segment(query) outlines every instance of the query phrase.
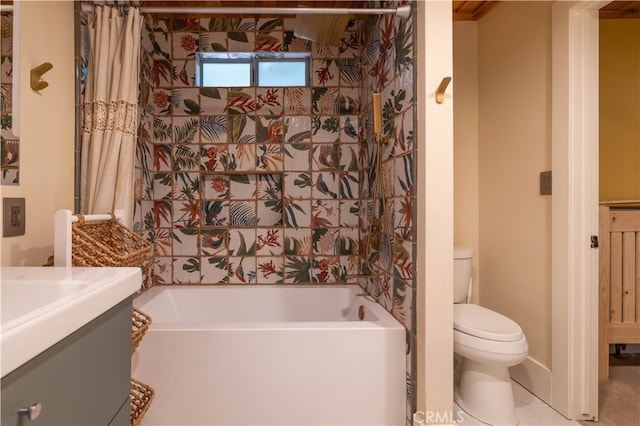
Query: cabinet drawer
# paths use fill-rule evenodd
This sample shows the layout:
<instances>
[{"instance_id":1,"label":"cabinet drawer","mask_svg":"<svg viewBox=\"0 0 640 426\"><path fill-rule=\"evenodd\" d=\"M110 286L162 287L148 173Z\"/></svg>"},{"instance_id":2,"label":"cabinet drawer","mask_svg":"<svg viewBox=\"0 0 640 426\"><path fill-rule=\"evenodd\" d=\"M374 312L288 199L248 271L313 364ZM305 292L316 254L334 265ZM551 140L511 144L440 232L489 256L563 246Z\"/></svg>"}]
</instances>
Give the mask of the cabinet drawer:
<instances>
[{"instance_id":1,"label":"cabinet drawer","mask_svg":"<svg viewBox=\"0 0 640 426\"><path fill-rule=\"evenodd\" d=\"M20 425L73 426L88 426L109 425L122 407L129 394L131 363L130 359L132 298L129 297L55 345L1 379L1 425L6 426ZM40 416L34 420L19 419L18 410L30 406L35 403L40 403L42 407Z\"/></svg>"}]
</instances>

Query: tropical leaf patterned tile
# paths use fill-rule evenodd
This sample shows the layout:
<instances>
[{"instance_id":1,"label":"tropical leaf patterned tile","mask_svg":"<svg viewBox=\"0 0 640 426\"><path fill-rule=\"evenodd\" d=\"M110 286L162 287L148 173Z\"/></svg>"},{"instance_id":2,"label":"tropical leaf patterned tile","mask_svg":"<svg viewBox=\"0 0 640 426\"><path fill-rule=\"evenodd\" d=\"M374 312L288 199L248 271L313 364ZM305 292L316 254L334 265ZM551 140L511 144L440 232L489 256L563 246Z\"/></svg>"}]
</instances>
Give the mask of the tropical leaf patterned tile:
<instances>
[{"instance_id":1,"label":"tropical leaf patterned tile","mask_svg":"<svg viewBox=\"0 0 640 426\"><path fill-rule=\"evenodd\" d=\"M200 284L201 281L200 276L200 257L173 257L173 284Z\"/></svg>"},{"instance_id":2,"label":"tropical leaf patterned tile","mask_svg":"<svg viewBox=\"0 0 640 426\"><path fill-rule=\"evenodd\" d=\"M227 32L201 32L199 40L199 52L222 52L227 51Z\"/></svg>"},{"instance_id":3,"label":"tropical leaf patterned tile","mask_svg":"<svg viewBox=\"0 0 640 426\"><path fill-rule=\"evenodd\" d=\"M174 59L194 58L199 44L198 39L200 34L196 33L183 33L172 33L172 51Z\"/></svg>"},{"instance_id":4,"label":"tropical leaf patterned tile","mask_svg":"<svg viewBox=\"0 0 640 426\"><path fill-rule=\"evenodd\" d=\"M255 172L256 168L256 147L254 144L245 143L241 144L228 144L228 162L225 170L239 172ZM238 179L239 175L235 175L234 178Z\"/></svg>"},{"instance_id":5,"label":"tropical leaf patterned tile","mask_svg":"<svg viewBox=\"0 0 640 426\"><path fill-rule=\"evenodd\" d=\"M412 279L414 275L413 272L413 265L412 258L413 242L402 238L401 235L396 234L393 249L394 255L393 259L396 275L404 279Z\"/></svg>"},{"instance_id":6,"label":"tropical leaf patterned tile","mask_svg":"<svg viewBox=\"0 0 640 426\"><path fill-rule=\"evenodd\" d=\"M311 223L311 200L301 200L286 198L283 200L284 220L285 226L290 227L309 227Z\"/></svg>"},{"instance_id":7,"label":"tropical leaf patterned tile","mask_svg":"<svg viewBox=\"0 0 640 426\"><path fill-rule=\"evenodd\" d=\"M172 90L172 97L174 116L181 115L197 116L201 113L199 97L200 91L198 88L180 88Z\"/></svg>"},{"instance_id":8,"label":"tropical leaf patterned tile","mask_svg":"<svg viewBox=\"0 0 640 426\"><path fill-rule=\"evenodd\" d=\"M270 115L266 116L256 116L256 141L259 143L282 143L284 140L284 134L285 130L284 125L284 121L281 115Z\"/></svg>"},{"instance_id":9,"label":"tropical leaf patterned tile","mask_svg":"<svg viewBox=\"0 0 640 426\"><path fill-rule=\"evenodd\" d=\"M172 162L174 171L198 171L200 167L200 151L198 145L172 145Z\"/></svg>"},{"instance_id":10,"label":"tropical leaf patterned tile","mask_svg":"<svg viewBox=\"0 0 640 426\"><path fill-rule=\"evenodd\" d=\"M196 230L201 225L200 216L200 199L191 199L189 200L175 200L172 205L173 209L173 219L174 227L179 228L192 228L191 231ZM174 234L174 249L175 247L175 241L178 235ZM185 229L177 229L181 232L185 232Z\"/></svg>"},{"instance_id":11,"label":"tropical leaf patterned tile","mask_svg":"<svg viewBox=\"0 0 640 426\"><path fill-rule=\"evenodd\" d=\"M313 198L318 199L336 199L339 197L340 185L338 174L334 172L314 172L312 175L313 188L312 193Z\"/></svg>"},{"instance_id":12,"label":"tropical leaf patterned tile","mask_svg":"<svg viewBox=\"0 0 640 426\"><path fill-rule=\"evenodd\" d=\"M257 199L263 200L280 201L282 197L282 174L256 174L257 190Z\"/></svg>"},{"instance_id":13,"label":"tropical leaf patterned tile","mask_svg":"<svg viewBox=\"0 0 640 426\"><path fill-rule=\"evenodd\" d=\"M360 204L362 203L358 200L343 200L340 204L340 227L348 229L349 228L355 228L358 226L359 222Z\"/></svg>"},{"instance_id":14,"label":"tropical leaf patterned tile","mask_svg":"<svg viewBox=\"0 0 640 426\"><path fill-rule=\"evenodd\" d=\"M294 200L295 199L310 199L312 186L311 179L311 175L308 173L300 172L284 173L284 193L286 194L286 198Z\"/></svg>"},{"instance_id":15,"label":"tropical leaf patterned tile","mask_svg":"<svg viewBox=\"0 0 640 426\"><path fill-rule=\"evenodd\" d=\"M340 116L340 141L344 143L357 143L359 140L359 121L358 116L354 115L349 115L345 116Z\"/></svg>"},{"instance_id":16,"label":"tropical leaf patterned tile","mask_svg":"<svg viewBox=\"0 0 640 426\"><path fill-rule=\"evenodd\" d=\"M162 200L157 200L153 201L153 210L152 221L153 219L152 227L156 229L161 228L169 228L173 226L172 215L171 217L172 209L172 201L167 199Z\"/></svg>"},{"instance_id":17,"label":"tropical leaf patterned tile","mask_svg":"<svg viewBox=\"0 0 640 426\"><path fill-rule=\"evenodd\" d=\"M315 200L312 205L312 221L311 226L315 228L323 227L326 228L339 226L339 222L340 202L336 200Z\"/></svg>"},{"instance_id":18,"label":"tropical leaf patterned tile","mask_svg":"<svg viewBox=\"0 0 640 426\"><path fill-rule=\"evenodd\" d=\"M153 197L155 200L170 199L172 198L172 173L154 173L153 192Z\"/></svg>"},{"instance_id":19,"label":"tropical leaf patterned tile","mask_svg":"<svg viewBox=\"0 0 640 426\"><path fill-rule=\"evenodd\" d=\"M201 202L203 212L202 210L201 222L203 226L226 226L230 224L229 202L224 200L206 201L207 200Z\"/></svg>"},{"instance_id":20,"label":"tropical leaf patterned tile","mask_svg":"<svg viewBox=\"0 0 640 426\"><path fill-rule=\"evenodd\" d=\"M229 231L229 254L235 256L256 256L256 230L254 227L249 229L234 229Z\"/></svg>"},{"instance_id":21,"label":"tropical leaf patterned tile","mask_svg":"<svg viewBox=\"0 0 640 426\"><path fill-rule=\"evenodd\" d=\"M270 227L281 226L283 222L282 202L279 200L271 200L265 201L259 200L257 203L257 225L261 227Z\"/></svg>"},{"instance_id":22,"label":"tropical leaf patterned tile","mask_svg":"<svg viewBox=\"0 0 640 426\"><path fill-rule=\"evenodd\" d=\"M172 284L172 270L173 272L172 257L165 257L155 256L153 264L153 280L154 284Z\"/></svg>"},{"instance_id":23,"label":"tropical leaf patterned tile","mask_svg":"<svg viewBox=\"0 0 640 426\"><path fill-rule=\"evenodd\" d=\"M268 255L275 256L283 254L283 229L269 228L265 229L259 228L256 235L256 245L257 255Z\"/></svg>"},{"instance_id":24,"label":"tropical leaf patterned tile","mask_svg":"<svg viewBox=\"0 0 640 426\"><path fill-rule=\"evenodd\" d=\"M168 89L157 88L152 91L153 105L153 112L155 116L162 115L169 115L173 112L172 103L172 92Z\"/></svg>"},{"instance_id":25,"label":"tropical leaf patterned tile","mask_svg":"<svg viewBox=\"0 0 640 426\"><path fill-rule=\"evenodd\" d=\"M224 144L204 144L200 146L201 170L206 171L224 171L228 162L228 145Z\"/></svg>"},{"instance_id":26,"label":"tropical leaf patterned tile","mask_svg":"<svg viewBox=\"0 0 640 426\"><path fill-rule=\"evenodd\" d=\"M338 281L346 275L346 271L343 272L341 266L339 256L319 256L314 258L314 261L312 273L313 276L312 281L318 283L332 283Z\"/></svg>"},{"instance_id":27,"label":"tropical leaf patterned tile","mask_svg":"<svg viewBox=\"0 0 640 426\"><path fill-rule=\"evenodd\" d=\"M389 311L391 311L392 307L392 303L393 281L392 275L385 273L380 276L377 286L377 300L383 307Z\"/></svg>"},{"instance_id":28,"label":"tropical leaf patterned tile","mask_svg":"<svg viewBox=\"0 0 640 426\"><path fill-rule=\"evenodd\" d=\"M282 144L260 144L256 146L256 166L257 170L264 171L274 172L283 170L284 157L284 153Z\"/></svg>"},{"instance_id":29,"label":"tropical leaf patterned tile","mask_svg":"<svg viewBox=\"0 0 640 426\"><path fill-rule=\"evenodd\" d=\"M282 256L264 257L261 256L256 258L257 260L257 284L280 284L284 282L284 259Z\"/></svg>"},{"instance_id":30,"label":"tropical leaf patterned tile","mask_svg":"<svg viewBox=\"0 0 640 426\"><path fill-rule=\"evenodd\" d=\"M256 33L254 32L231 31L227 33L227 45L228 51L235 52L253 52L255 47Z\"/></svg>"},{"instance_id":31,"label":"tropical leaf patterned tile","mask_svg":"<svg viewBox=\"0 0 640 426\"><path fill-rule=\"evenodd\" d=\"M198 230L192 229L175 229L173 233L173 256L190 256L199 254L198 242L199 238Z\"/></svg>"},{"instance_id":32,"label":"tropical leaf patterned tile","mask_svg":"<svg viewBox=\"0 0 640 426\"><path fill-rule=\"evenodd\" d=\"M176 64L176 71L173 82L173 87L191 87L195 86L196 74L196 61L191 59L185 59ZM198 114L195 112L190 112L193 114Z\"/></svg>"},{"instance_id":33,"label":"tropical leaf patterned tile","mask_svg":"<svg viewBox=\"0 0 640 426\"><path fill-rule=\"evenodd\" d=\"M204 175L203 184L203 198L208 200L227 199L229 195L230 180L228 175L220 174L210 174Z\"/></svg>"},{"instance_id":34,"label":"tropical leaf patterned tile","mask_svg":"<svg viewBox=\"0 0 640 426\"><path fill-rule=\"evenodd\" d=\"M284 113L289 115L294 114L308 114L312 112L311 105L311 89L304 87L293 87L291 88L286 88L284 94Z\"/></svg>"},{"instance_id":35,"label":"tropical leaf patterned tile","mask_svg":"<svg viewBox=\"0 0 640 426\"><path fill-rule=\"evenodd\" d=\"M182 200L186 199L199 200L200 184L200 173L173 173L174 181L173 198Z\"/></svg>"},{"instance_id":36,"label":"tropical leaf patterned tile","mask_svg":"<svg viewBox=\"0 0 640 426\"><path fill-rule=\"evenodd\" d=\"M231 201L229 205L229 222L232 227L254 227L259 224L258 213L256 203L255 201Z\"/></svg>"},{"instance_id":37,"label":"tropical leaf patterned tile","mask_svg":"<svg viewBox=\"0 0 640 426\"><path fill-rule=\"evenodd\" d=\"M254 117L244 114L240 115L230 115L228 119L228 142L233 143L244 144L251 143L256 141L256 127Z\"/></svg>"},{"instance_id":38,"label":"tropical leaf patterned tile","mask_svg":"<svg viewBox=\"0 0 640 426\"><path fill-rule=\"evenodd\" d=\"M355 114L359 113L360 107L360 103L358 93L358 88L344 87L340 89L338 98L336 100L336 107L339 113L343 115Z\"/></svg>"},{"instance_id":39,"label":"tropical leaf patterned tile","mask_svg":"<svg viewBox=\"0 0 640 426\"><path fill-rule=\"evenodd\" d=\"M312 87L311 99L312 113L321 115L334 114L339 113L339 104L337 100L340 95L340 91L338 88L320 87Z\"/></svg>"},{"instance_id":40,"label":"tropical leaf patterned tile","mask_svg":"<svg viewBox=\"0 0 640 426\"><path fill-rule=\"evenodd\" d=\"M228 265L227 257L213 256L209 256L205 257L201 257L200 260L201 284L226 284L229 280L229 275L227 267Z\"/></svg>"},{"instance_id":41,"label":"tropical leaf patterned tile","mask_svg":"<svg viewBox=\"0 0 640 426\"><path fill-rule=\"evenodd\" d=\"M339 253L340 233L338 228L314 228L312 233L313 243L313 251L314 255L338 255Z\"/></svg>"},{"instance_id":42,"label":"tropical leaf patterned tile","mask_svg":"<svg viewBox=\"0 0 640 426\"><path fill-rule=\"evenodd\" d=\"M313 242L310 228L284 228L284 254L290 256L311 256L313 252Z\"/></svg>"},{"instance_id":43,"label":"tropical leaf patterned tile","mask_svg":"<svg viewBox=\"0 0 640 426\"><path fill-rule=\"evenodd\" d=\"M201 114L216 115L226 114L228 105L227 104L228 89L207 87L200 89L200 108Z\"/></svg>"},{"instance_id":44,"label":"tropical leaf patterned tile","mask_svg":"<svg viewBox=\"0 0 640 426\"><path fill-rule=\"evenodd\" d=\"M229 283L234 284L250 284L255 283L257 274L256 273L256 257L229 257L229 270L228 268Z\"/></svg>"},{"instance_id":45,"label":"tropical leaf patterned tile","mask_svg":"<svg viewBox=\"0 0 640 426\"><path fill-rule=\"evenodd\" d=\"M311 170L311 159L310 161L311 144L303 143L294 143L290 144L286 144L283 148L284 160L284 170L289 171L307 171Z\"/></svg>"},{"instance_id":46,"label":"tropical leaf patterned tile","mask_svg":"<svg viewBox=\"0 0 640 426\"><path fill-rule=\"evenodd\" d=\"M309 258L294 256L286 256L285 261L285 284L293 284L302 283L304 284L313 282L312 276L313 268L313 262L311 262Z\"/></svg>"},{"instance_id":47,"label":"tropical leaf patterned tile","mask_svg":"<svg viewBox=\"0 0 640 426\"><path fill-rule=\"evenodd\" d=\"M255 199L257 194L257 185L258 175L254 174L240 174L236 175L231 175L229 183L229 193L232 200L248 200Z\"/></svg>"},{"instance_id":48,"label":"tropical leaf patterned tile","mask_svg":"<svg viewBox=\"0 0 640 426\"><path fill-rule=\"evenodd\" d=\"M228 119L226 115L216 115L212 116L200 116L200 126L201 140L206 143L227 143L228 134L227 136L228 128Z\"/></svg>"},{"instance_id":49,"label":"tropical leaf patterned tile","mask_svg":"<svg viewBox=\"0 0 640 426\"><path fill-rule=\"evenodd\" d=\"M173 142L173 128L172 121L170 117L154 117L153 126L153 143L160 143L164 144Z\"/></svg>"}]
</instances>

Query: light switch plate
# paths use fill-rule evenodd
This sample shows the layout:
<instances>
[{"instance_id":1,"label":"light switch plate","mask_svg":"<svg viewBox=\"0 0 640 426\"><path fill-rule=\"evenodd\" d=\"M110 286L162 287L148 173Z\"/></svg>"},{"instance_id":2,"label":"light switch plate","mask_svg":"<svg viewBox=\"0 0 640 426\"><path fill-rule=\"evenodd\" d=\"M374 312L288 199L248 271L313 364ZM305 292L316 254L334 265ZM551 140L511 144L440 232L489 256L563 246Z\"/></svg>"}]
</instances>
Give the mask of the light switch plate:
<instances>
[{"instance_id":1,"label":"light switch plate","mask_svg":"<svg viewBox=\"0 0 640 426\"><path fill-rule=\"evenodd\" d=\"M25 234L25 198L3 198L3 237L21 236Z\"/></svg>"}]
</instances>

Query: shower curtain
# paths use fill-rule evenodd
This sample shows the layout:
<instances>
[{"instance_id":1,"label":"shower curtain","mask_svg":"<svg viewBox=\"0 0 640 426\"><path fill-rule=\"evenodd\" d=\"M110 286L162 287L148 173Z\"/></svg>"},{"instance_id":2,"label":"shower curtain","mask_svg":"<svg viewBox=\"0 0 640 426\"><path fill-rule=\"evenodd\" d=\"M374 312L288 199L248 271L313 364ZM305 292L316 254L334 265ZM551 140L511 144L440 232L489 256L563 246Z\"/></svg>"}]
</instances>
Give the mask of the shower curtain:
<instances>
[{"instance_id":1,"label":"shower curtain","mask_svg":"<svg viewBox=\"0 0 640 426\"><path fill-rule=\"evenodd\" d=\"M123 224L131 226L133 215L134 167L137 121L137 109L141 24L139 11L132 7L124 17L117 9L105 6L96 8L95 15L89 18L89 39L90 47L87 78L84 99L84 123L81 150L81 212L85 214L110 213L117 209L124 210Z\"/></svg>"}]
</instances>

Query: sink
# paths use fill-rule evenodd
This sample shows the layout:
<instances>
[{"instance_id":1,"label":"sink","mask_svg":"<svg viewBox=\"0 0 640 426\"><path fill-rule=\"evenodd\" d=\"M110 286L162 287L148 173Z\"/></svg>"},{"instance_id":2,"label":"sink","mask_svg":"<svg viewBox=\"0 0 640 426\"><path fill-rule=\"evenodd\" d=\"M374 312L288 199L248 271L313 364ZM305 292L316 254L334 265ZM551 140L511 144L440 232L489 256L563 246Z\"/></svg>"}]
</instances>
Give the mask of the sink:
<instances>
[{"instance_id":1,"label":"sink","mask_svg":"<svg viewBox=\"0 0 640 426\"><path fill-rule=\"evenodd\" d=\"M31 267L2 267L0 274L1 328L1 376L4 376L71 334L137 291L141 283L141 268L129 268Z\"/></svg>"}]
</instances>

